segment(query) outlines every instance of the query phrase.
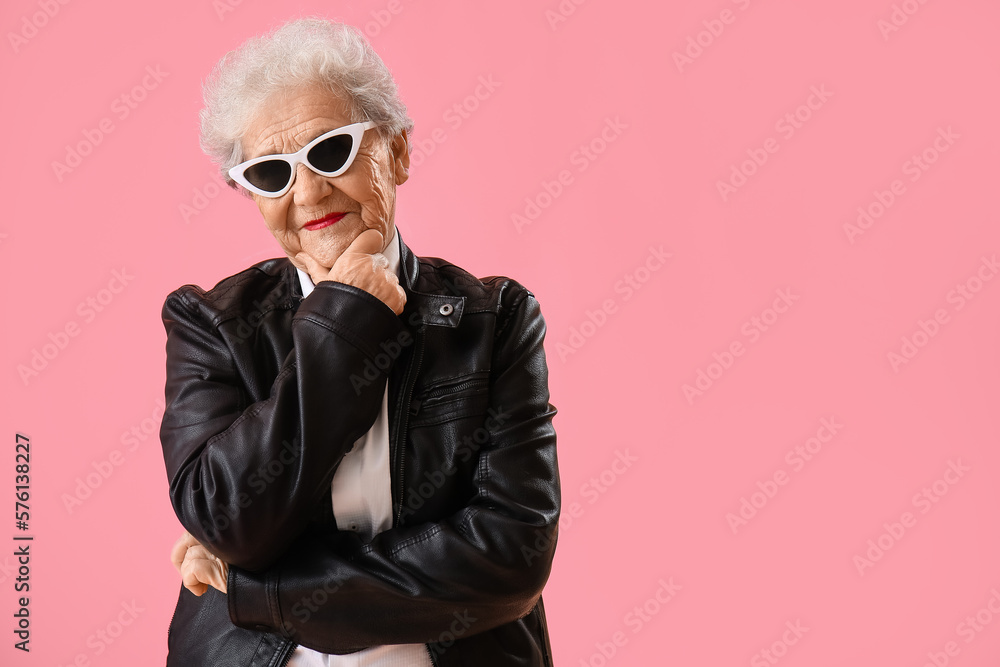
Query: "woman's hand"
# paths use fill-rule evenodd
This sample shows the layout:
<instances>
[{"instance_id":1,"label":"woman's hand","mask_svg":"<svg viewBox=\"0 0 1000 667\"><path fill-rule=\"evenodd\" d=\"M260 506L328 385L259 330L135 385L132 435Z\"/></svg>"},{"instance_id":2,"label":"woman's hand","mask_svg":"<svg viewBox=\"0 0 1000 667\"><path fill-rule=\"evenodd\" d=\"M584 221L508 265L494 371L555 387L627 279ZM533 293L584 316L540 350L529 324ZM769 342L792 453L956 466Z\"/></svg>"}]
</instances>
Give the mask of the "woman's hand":
<instances>
[{"instance_id":1,"label":"woman's hand","mask_svg":"<svg viewBox=\"0 0 1000 667\"><path fill-rule=\"evenodd\" d=\"M377 297L397 314L401 314L406 301L405 293L395 273L388 269L388 259L381 253L385 237L375 229L367 229L356 237L349 247L344 251L329 270L319 265L314 258L304 252L297 253L295 259L305 265L315 285L324 280L331 280L355 286Z\"/></svg>"},{"instance_id":2,"label":"woman's hand","mask_svg":"<svg viewBox=\"0 0 1000 667\"><path fill-rule=\"evenodd\" d=\"M186 530L172 548L171 559L175 568L181 575L184 586L197 596L202 596L210 585L223 593L227 592L228 565L215 556Z\"/></svg>"}]
</instances>

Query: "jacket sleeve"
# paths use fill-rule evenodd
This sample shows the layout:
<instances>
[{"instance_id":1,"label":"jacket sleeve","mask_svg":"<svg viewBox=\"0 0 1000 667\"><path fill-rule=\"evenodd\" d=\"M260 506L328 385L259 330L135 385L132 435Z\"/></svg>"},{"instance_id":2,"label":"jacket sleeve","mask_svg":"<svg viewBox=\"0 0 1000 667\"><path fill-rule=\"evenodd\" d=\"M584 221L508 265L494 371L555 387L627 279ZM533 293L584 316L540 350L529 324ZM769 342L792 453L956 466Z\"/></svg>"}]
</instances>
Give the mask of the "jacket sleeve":
<instances>
[{"instance_id":1,"label":"jacket sleeve","mask_svg":"<svg viewBox=\"0 0 1000 667\"><path fill-rule=\"evenodd\" d=\"M173 508L183 527L222 560L254 572L273 563L303 530L324 493L329 496L329 487L338 463L375 421L382 400L389 369L368 362L368 371L379 371L379 379L366 383L351 382L364 374L367 360L374 359L380 342L395 338L404 327L393 311L374 296L354 286L325 280L302 302L292 320L293 349L282 364L266 399L251 403L230 349L214 321L218 313L207 306L198 289L188 285L167 296L162 315L166 333L166 403L160 434Z\"/></svg>"},{"instance_id":2,"label":"jacket sleeve","mask_svg":"<svg viewBox=\"0 0 1000 667\"><path fill-rule=\"evenodd\" d=\"M543 346L545 324L535 297L525 291L505 324L499 324L492 360L490 405L497 418L484 422L490 437L478 452L472 500L462 509L440 521L385 530L367 544L349 530L305 535L272 567L257 573L230 566L227 587L230 618L237 626L276 633L325 653L346 653L377 645L441 641L446 630L472 635L525 616L533 609L548 577L555 548L560 499L553 418L557 410L548 401L547 370Z\"/></svg>"}]
</instances>

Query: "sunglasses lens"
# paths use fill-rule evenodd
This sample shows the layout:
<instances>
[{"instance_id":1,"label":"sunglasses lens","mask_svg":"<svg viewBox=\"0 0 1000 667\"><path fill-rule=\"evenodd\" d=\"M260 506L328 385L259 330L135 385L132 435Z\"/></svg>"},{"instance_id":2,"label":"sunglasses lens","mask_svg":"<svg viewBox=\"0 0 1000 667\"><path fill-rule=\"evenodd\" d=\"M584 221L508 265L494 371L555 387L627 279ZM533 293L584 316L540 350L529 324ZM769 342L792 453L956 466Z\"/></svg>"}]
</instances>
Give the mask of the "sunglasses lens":
<instances>
[{"instance_id":1,"label":"sunglasses lens","mask_svg":"<svg viewBox=\"0 0 1000 667\"><path fill-rule=\"evenodd\" d=\"M277 192L283 189L290 179L291 175L291 166L283 160L268 160L256 164L246 169L243 174L246 180L261 190L268 192Z\"/></svg>"},{"instance_id":2,"label":"sunglasses lens","mask_svg":"<svg viewBox=\"0 0 1000 667\"><path fill-rule=\"evenodd\" d=\"M331 173L343 167L351 153L353 141L352 136L348 134L344 134L331 137L321 142L311 149L308 154L308 160L313 166L321 171Z\"/></svg>"}]
</instances>

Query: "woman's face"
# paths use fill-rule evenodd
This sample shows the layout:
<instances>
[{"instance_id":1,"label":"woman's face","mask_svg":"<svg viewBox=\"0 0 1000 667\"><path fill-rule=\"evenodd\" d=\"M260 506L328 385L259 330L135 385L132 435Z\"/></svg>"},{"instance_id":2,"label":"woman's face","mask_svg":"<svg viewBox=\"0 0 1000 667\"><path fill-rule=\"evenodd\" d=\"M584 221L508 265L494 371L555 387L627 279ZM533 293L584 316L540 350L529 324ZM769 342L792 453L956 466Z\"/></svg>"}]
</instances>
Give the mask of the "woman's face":
<instances>
[{"instance_id":1,"label":"woman's face","mask_svg":"<svg viewBox=\"0 0 1000 667\"><path fill-rule=\"evenodd\" d=\"M375 229L382 233L386 246L393 235L396 187L407 180L409 162L405 130L390 143L380 139L376 131L372 129L365 132L355 159L347 171L336 177L323 177L299 163L291 190L280 197L270 198L251 193L269 229L294 264L305 271L307 266L294 259L297 253L304 252L312 256L322 267L329 268L360 233L368 229ZM337 96L317 85L277 94L265 105L243 138L244 159L279 153L293 153L323 133L351 124L348 106ZM333 224L310 229L306 226L334 213L347 213Z\"/></svg>"}]
</instances>

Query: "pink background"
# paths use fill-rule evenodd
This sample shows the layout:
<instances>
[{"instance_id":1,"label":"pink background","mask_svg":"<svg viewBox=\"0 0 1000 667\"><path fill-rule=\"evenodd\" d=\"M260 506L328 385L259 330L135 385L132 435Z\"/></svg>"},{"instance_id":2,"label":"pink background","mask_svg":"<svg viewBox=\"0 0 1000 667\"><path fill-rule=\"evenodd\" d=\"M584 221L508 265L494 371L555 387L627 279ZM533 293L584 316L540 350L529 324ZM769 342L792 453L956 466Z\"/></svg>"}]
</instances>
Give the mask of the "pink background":
<instances>
[{"instance_id":1,"label":"pink background","mask_svg":"<svg viewBox=\"0 0 1000 667\"><path fill-rule=\"evenodd\" d=\"M157 431L164 378L162 301L184 282L206 286L280 251L250 202L218 187L212 166L196 144L201 81L223 52L293 16L320 13L361 26L394 73L424 151L401 192L397 223L415 253L444 257L480 276L508 274L535 291L547 320L551 396L556 406L564 509L558 552L545 597L557 665L997 665L1000 654L1000 501L997 400L1000 281L993 276L1000 245L996 219L1000 7L990 1L767 2L752 0L657 3L555 0L476 3L438 0L267 3L257 0L157 2L6 0L0 12L5 123L0 258L4 307L1 493L5 515L0 535L0 664L162 665L179 580L167 556L181 529L170 507ZM14 433L31 437L31 654L12 650ZM133 602L140 611L110 644L98 639ZM72 508L65 502L96 469L112 472ZM24 381L18 371L48 345L47 367ZM52 167L81 143L88 154L67 174ZM473 99L481 77L500 84ZM859 206L874 214L855 229Z\"/></svg>"}]
</instances>

